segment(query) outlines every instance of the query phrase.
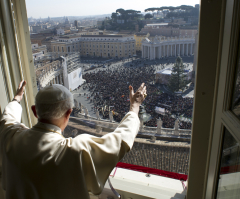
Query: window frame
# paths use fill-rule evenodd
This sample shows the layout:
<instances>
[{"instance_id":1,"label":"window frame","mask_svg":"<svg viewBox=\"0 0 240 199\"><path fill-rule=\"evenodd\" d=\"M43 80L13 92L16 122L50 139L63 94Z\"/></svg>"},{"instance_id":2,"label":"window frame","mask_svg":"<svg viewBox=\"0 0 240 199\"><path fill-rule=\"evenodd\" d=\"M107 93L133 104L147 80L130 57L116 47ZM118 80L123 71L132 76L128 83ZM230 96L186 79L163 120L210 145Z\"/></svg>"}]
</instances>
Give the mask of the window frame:
<instances>
[{"instance_id":1,"label":"window frame","mask_svg":"<svg viewBox=\"0 0 240 199\"><path fill-rule=\"evenodd\" d=\"M27 18L25 1L21 0L20 1L12 0L3 0L0 2L1 18L1 25L4 33L3 37L5 42L7 65L5 65L9 70L5 72L4 76L8 77L7 81L10 100L11 101L18 87L19 82L24 79L28 82L25 90L25 94L21 103L23 109L22 116L22 120L26 125L30 127L35 124L37 120L32 113L30 105L34 104L34 96L36 95L37 91L36 77L35 73L34 64L31 47L30 37ZM10 5L12 1L13 5Z\"/></svg>"},{"instance_id":2,"label":"window frame","mask_svg":"<svg viewBox=\"0 0 240 199\"><path fill-rule=\"evenodd\" d=\"M239 48L240 36L239 38L240 28L240 23L239 25L240 17L239 11L240 9L240 2L235 0L228 0L226 4L226 8L224 32L223 45L221 55L221 60L218 90L216 106L216 115L214 125L213 136L211 145L211 149L207 182L206 194L206 198L215 198L217 194L219 171L221 164L222 147L223 141L224 131L225 127L233 137L240 143L240 121L234 114L231 110L232 98L233 91L234 87L235 73L237 63L238 65Z\"/></svg>"},{"instance_id":3,"label":"window frame","mask_svg":"<svg viewBox=\"0 0 240 199\"><path fill-rule=\"evenodd\" d=\"M200 34L199 40L196 78L195 91L192 134L190 158L189 177L187 195L188 198L205 198L208 174L208 169L209 165L213 134L213 127L215 116L218 82L220 63L220 55L222 48L223 28L225 12L225 6L226 0L220 0L218 1L201 1L199 36ZM6 52L8 61L9 61L8 66L13 72L9 76L11 77L11 81L6 83L11 83L9 90L11 91L10 98L13 96L13 91L16 89L19 82L24 76L28 83L24 100L23 113L23 122L31 127L36 121L33 116L29 112L30 108L29 104L34 104L34 98L37 92L36 80L32 57L31 44L29 39L30 37L27 18L25 0L11 0L14 4L14 11L16 14L16 23L18 39L19 55L15 47L16 45L16 40L13 34L14 32L13 20L11 18L9 0L2 0L0 4L2 12L5 7L6 12L1 14L6 16L8 18L3 18L6 35L5 36L6 41L9 41L8 47ZM17 65L22 68L13 67ZM12 34L7 35L8 31ZM9 39L13 39L14 43ZM205 74L207 70L209 74ZM214 192L212 188L210 192ZM121 43L119 47L121 50ZM199 150L200 148L204 150Z\"/></svg>"}]
</instances>

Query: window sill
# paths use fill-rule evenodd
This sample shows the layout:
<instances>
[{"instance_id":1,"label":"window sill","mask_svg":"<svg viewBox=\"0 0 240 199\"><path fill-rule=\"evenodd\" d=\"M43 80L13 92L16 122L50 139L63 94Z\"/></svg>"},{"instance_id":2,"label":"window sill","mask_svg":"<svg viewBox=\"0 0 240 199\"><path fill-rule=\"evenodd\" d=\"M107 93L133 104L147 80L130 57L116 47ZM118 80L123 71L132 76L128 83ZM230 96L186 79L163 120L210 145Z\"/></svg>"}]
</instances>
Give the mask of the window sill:
<instances>
[{"instance_id":1,"label":"window sill","mask_svg":"<svg viewBox=\"0 0 240 199\"><path fill-rule=\"evenodd\" d=\"M114 168L110 175L110 179L113 186L123 198L141 199L150 198L173 199L184 199L186 195L186 189L183 188L187 183L185 180L183 183L179 180L174 179L151 174L147 178L146 173L120 168ZM110 197L117 198L113 193L110 188L108 182L106 182L103 192L97 198L105 198ZM90 197L94 199L94 196Z\"/></svg>"}]
</instances>

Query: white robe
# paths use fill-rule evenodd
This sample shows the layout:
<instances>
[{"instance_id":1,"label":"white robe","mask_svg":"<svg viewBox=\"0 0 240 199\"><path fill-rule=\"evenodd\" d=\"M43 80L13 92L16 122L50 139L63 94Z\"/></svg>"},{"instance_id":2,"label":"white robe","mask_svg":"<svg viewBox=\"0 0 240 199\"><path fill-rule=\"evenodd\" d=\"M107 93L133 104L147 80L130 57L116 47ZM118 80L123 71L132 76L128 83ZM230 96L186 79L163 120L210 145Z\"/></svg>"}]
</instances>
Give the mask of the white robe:
<instances>
[{"instance_id":1,"label":"white robe","mask_svg":"<svg viewBox=\"0 0 240 199\"><path fill-rule=\"evenodd\" d=\"M39 122L32 128L30 129L20 122L22 109L21 105L14 101L8 104L4 111L0 124L0 167L2 167L2 186L6 193L7 199L68 199L89 199L88 191L94 194L100 194L110 173L115 166L132 147L134 142L134 139L138 132L140 123L137 114L130 112L126 114L122 121L113 133L108 133L100 138L86 134L80 135L74 138L64 138L61 134L60 128L56 126Z\"/></svg>"}]
</instances>

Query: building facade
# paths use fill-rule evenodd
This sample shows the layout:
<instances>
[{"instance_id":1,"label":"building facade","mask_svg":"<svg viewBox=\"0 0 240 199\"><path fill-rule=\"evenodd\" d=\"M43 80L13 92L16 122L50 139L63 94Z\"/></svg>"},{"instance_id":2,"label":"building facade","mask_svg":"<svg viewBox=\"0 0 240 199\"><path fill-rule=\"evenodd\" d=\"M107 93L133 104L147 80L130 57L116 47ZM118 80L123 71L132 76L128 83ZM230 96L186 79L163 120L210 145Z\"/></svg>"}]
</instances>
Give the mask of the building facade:
<instances>
[{"instance_id":1,"label":"building facade","mask_svg":"<svg viewBox=\"0 0 240 199\"><path fill-rule=\"evenodd\" d=\"M149 36L154 36L158 35L168 37L173 37L178 36L176 37L183 36L195 36L197 32L197 29L182 29L176 26L169 26L168 23L157 23L155 24L148 24L143 27L145 28L142 28L141 33L148 33L151 35Z\"/></svg>"},{"instance_id":2,"label":"building facade","mask_svg":"<svg viewBox=\"0 0 240 199\"><path fill-rule=\"evenodd\" d=\"M63 72L64 86L71 91L72 91L77 88L83 83L82 76L82 69L80 65L80 55L77 53L74 53L70 54L66 57L60 57L63 59L62 64L63 68Z\"/></svg>"},{"instance_id":3,"label":"building facade","mask_svg":"<svg viewBox=\"0 0 240 199\"><path fill-rule=\"evenodd\" d=\"M47 53L47 49L46 45L42 45L40 46L36 43L34 44L32 44L32 55L34 60L39 60L43 58L46 54Z\"/></svg>"},{"instance_id":4,"label":"building facade","mask_svg":"<svg viewBox=\"0 0 240 199\"><path fill-rule=\"evenodd\" d=\"M77 36L69 37L61 38L61 37L57 40L51 42L51 50L56 59L61 56L66 56L70 53L80 53L84 57L88 57L88 56L92 57L117 58L129 57L135 55L136 55L136 44L134 36L113 35L81 35Z\"/></svg>"},{"instance_id":5,"label":"building facade","mask_svg":"<svg viewBox=\"0 0 240 199\"><path fill-rule=\"evenodd\" d=\"M134 37L136 41L136 51L141 51L142 50L141 46L142 48L142 40L146 38L147 36L147 38L151 35L149 33L145 34L147 33L136 33L134 36Z\"/></svg>"},{"instance_id":6,"label":"building facade","mask_svg":"<svg viewBox=\"0 0 240 199\"><path fill-rule=\"evenodd\" d=\"M134 37L134 36L111 35L110 35L82 35L80 47L81 56L88 56L107 57L116 58L114 57L121 58L136 55L136 43Z\"/></svg>"},{"instance_id":7,"label":"building facade","mask_svg":"<svg viewBox=\"0 0 240 199\"><path fill-rule=\"evenodd\" d=\"M194 55L195 38L186 38L178 37L172 38L169 37L167 38L159 36L155 36L154 39L150 40L151 39L145 38L142 42L142 58L147 58L151 60L158 59L163 58L161 57L184 56Z\"/></svg>"},{"instance_id":8,"label":"building facade","mask_svg":"<svg viewBox=\"0 0 240 199\"><path fill-rule=\"evenodd\" d=\"M60 28L58 29L57 30L57 35L64 35L65 33L64 29Z\"/></svg>"}]
</instances>

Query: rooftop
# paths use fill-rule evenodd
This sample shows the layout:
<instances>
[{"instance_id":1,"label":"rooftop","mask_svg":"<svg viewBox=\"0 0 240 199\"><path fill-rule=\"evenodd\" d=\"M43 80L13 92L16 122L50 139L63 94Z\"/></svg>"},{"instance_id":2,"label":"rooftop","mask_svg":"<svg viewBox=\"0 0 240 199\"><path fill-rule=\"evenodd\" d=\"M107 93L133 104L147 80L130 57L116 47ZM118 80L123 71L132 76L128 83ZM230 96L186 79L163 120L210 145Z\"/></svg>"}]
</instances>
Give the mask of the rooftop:
<instances>
[{"instance_id":1,"label":"rooftop","mask_svg":"<svg viewBox=\"0 0 240 199\"><path fill-rule=\"evenodd\" d=\"M147 33L143 33L139 32L141 33L135 33L135 35L147 35Z\"/></svg>"},{"instance_id":2,"label":"rooftop","mask_svg":"<svg viewBox=\"0 0 240 199\"><path fill-rule=\"evenodd\" d=\"M169 24L167 23L157 23L153 24L147 24L147 26L167 26Z\"/></svg>"},{"instance_id":3,"label":"rooftop","mask_svg":"<svg viewBox=\"0 0 240 199\"><path fill-rule=\"evenodd\" d=\"M81 37L123 37L123 35L81 35Z\"/></svg>"},{"instance_id":4,"label":"rooftop","mask_svg":"<svg viewBox=\"0 0 240 199\"><path fill-rule=\"evenodd\" d=\"M159 71L156 73L166 74L167 75L171 75L172 71L168 69L163 70Z\"/></svg>"}]
</instances>

